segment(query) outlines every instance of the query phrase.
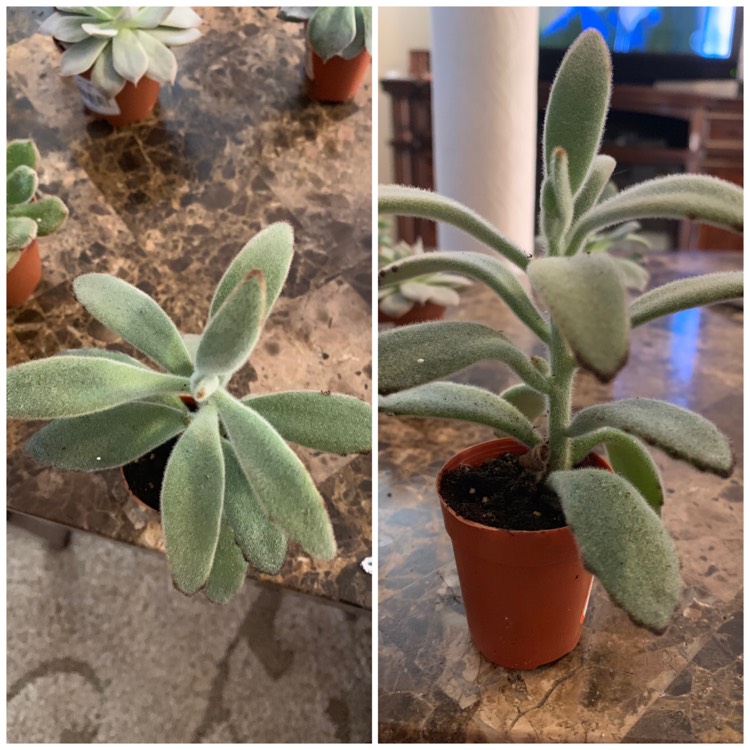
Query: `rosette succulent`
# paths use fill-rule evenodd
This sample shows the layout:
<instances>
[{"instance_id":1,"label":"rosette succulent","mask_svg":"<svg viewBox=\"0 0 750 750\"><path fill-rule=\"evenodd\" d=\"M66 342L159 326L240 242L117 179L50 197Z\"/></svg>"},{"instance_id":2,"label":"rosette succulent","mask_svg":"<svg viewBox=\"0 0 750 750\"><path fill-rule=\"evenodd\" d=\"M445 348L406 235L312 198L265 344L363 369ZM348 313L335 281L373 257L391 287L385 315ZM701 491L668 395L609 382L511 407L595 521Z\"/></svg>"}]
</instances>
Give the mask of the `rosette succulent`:
<instances>
[{"instance_id":1,"label":"rosette succulent","mask_svg":"<svg viewBox=\"0 0 750 750\"><path fill-rule=\"evenodd\" d=\"M371 54L372 46L372 7L341 6L339 7L282 7L278 15L282 20L307 23L307 39L312 50L325 62L337 56L347 59L355 58L364 50Z\"/></svg>"},{"instance_id":2,"label":"rosette succulent","mask_svg":"<svg viewBox=\"0 0 750 750\"><path fill-rule=\"evenodd\" d=\"M78 75L90 70L92 83L112 97L118 94L128 81L136 85L144 76L163 84L174 83L177 70L177 61L170 47L184 45L199 39L201 18L189 7L60 7L41 24L40 33L51 35L65 47L61 60L61 75L66 76Z\"/></svg>"},{"instance_id":3,"label":"rosette succulent","mask_svg":"<svg viewBox=\"0 0 750 750\"><path fill-rule=\"evenodd\" d=\"M371 451L371 406L357 398L325 391L291 391L234 397L226 384L253 351L263 325L286 279L294 251L291 226L278 222L258 234L235 257L217 286L203 335L181 334L155 300L123 280L99 272L82 275L74 281L74 293L87 311L156 364L158 371L120 352L95 349L76 350L14 366L7 372L7 414L12 419L53 420L32 436L25 450L39 462L67 470L96 471L125 465L178 437L167 462L160 497L160 509L168 563L175 586L186 595L204 589L207 598L223 604L242 587L249 563L264 572L275 574L282 566L290 538L315 558L330 560L337 552L332 527L324 502L305 467L285 441L339 454ZM191 411L179 396L192 396L197 408Z\"/></svg>"},{"instance_id":4,"label":"rosette succulent","mask_svg":"<svg viewBox=\"0 0 750 750\"><path fill-rule=\"evenodd\" d=\"M7 168L6 197L7 206L6 217L7 271L11 270L18 261L22 253L36 238L50 235L62 225L68 216L68 209L60 198L53 196L36 198L39 182L36 170L39 162L39 154L33 140L14 140L9 143L6 150Z\"/></svg>"},{"instance_id":5,"label":"rosette succulent","mask_svg":"<svg viewBox=\"0 0 750 750\"><path fill-rule=\"evenodd\" d=\"M665 492L647 443L703 471L727 477L735 465L730 443L710 421L680 406L652 398L630 398L590 406L572 414L572 397L575 374L581 368L609 383L627 363L631 330L665 315L742 296L742 272L723 272L684 278L652 289L629 301L618 263L607 252L587 252L591 238L608 228L645 218L687 218L741 232L743 228L743 192L740 187L713 177L692 174L663 176L628 188L598 202L614 170L614 159L598 153L611 94L611 59L601 34L590 30L580 35L565 55L552 87L544 122L540 225L544 251L534 256L510 240L481 216L452 199L414 188L387 185L380 190L379 212L447 222L483 242L491 252L440 252L399 260L380 270L381 283L400 283L431 272L460 273L485 283L545 346L548 357L528 356L500 331L475 322L437 322L412 325L382 333L379 338L379 409L388 414L467 420L494 428L528 446L538 481L553 489L586 566L635 622L659 632L666 628L680 599L679 562L673 542L659 519ZM441 380L472 364L489 359L504 362L522 381L499 394L465 384ZM605 445L614 473L594 468L575 468L595 447ZM535 300L526 292L507 263L526 272Z\"/></svg>"}]
</instances>

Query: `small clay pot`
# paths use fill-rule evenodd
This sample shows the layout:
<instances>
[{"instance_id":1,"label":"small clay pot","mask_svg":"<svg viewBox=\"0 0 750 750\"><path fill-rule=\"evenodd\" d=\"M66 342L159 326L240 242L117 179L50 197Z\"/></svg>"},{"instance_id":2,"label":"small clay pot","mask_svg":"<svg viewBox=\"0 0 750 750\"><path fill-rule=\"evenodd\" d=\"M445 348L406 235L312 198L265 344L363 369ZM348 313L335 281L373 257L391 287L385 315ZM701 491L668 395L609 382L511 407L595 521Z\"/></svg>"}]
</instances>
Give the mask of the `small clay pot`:
<instances>
[{"instance_id":1,"label":"small clay pot","mask_svg":"<svg viewBox=\"0 0 750 750\"><path fill-rule=\"evenodd\" d=\"M515 531L493 528L461 518L440 498L440 485L444 473L462 465L477 466L506 453L521 455L527 452L527 448L511 438L502 438L475 445L453 456L441 469L437 478L437 486L446 530L451 538L471 638L481 653L493 663L509 669L532 669L556 660L573 650L579 641L593 580L591 574L584 569L577 544L569 528L535 531ZM585 460L584 465L613 471L604 459L593 453Z\"/></svg>"},{"instance_id":2,"label":"small clay pot","mask_svg":"<svg viewBox=\"0 0 750 750\"><path fill-rule=\"evenodd\" d=\"M309 97L321 102L341 103L349 101L355 96L361 85L371 61L370 55L365 48L355 57L348 60L338 56L332 58L325 63L308 45L306 52L307 58L305 68L305 90Z\"/></svg>"},{"instance_id":3,"label":"small clay pot","mask_svg":"<svg viewBox=\"0 0 750 750\"><path fill-rule=\"evenodd\" d=\"M445 312L445 307L431 302L415 304L409 312L397 318L388 315L380 310L378 310L378 323L393 323L396 327L414 323L443 320Z\"/></svg>"},{"instance_id":4,"label":"small clay pot","mask_svg":"<svg viewBox=\"0 0 750 750\"><path fill-rule=\"evenodd\" d=\"M23 250L17 263L6 275L7 307L16 307L21 305L29 299L40 282L42 271L38 242L36 238L30 245Z\"/></svg>"},{"instance_id":5,"label":"small clay pot","mask_svg":"<svg viewBox=\"0 0 750 750\"><path fill-rule=\"evenodd\" d=\"M144 77L136 84L127 81L124 87L114 98L121 114L108 114L98 111L96 100L101 97L103 101L111 98L103 92L93 91L90 83L90 70L80 76L86 83L75 80L87 110L98 119L104 119L114 127L123 127L143 120L151 114L158 100L160 91L160 84L154 80Z\"/></svg>"}]
</instances>

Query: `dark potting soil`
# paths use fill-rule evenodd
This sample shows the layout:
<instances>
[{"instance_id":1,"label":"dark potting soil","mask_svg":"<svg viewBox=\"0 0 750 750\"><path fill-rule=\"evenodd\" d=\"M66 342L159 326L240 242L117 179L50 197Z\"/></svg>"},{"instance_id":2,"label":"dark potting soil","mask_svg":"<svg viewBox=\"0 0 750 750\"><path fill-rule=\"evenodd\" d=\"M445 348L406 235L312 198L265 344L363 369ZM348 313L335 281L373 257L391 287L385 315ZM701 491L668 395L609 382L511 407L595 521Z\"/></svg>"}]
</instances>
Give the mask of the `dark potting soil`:
<instances>
[{"instance_id":1,"label":"dark potting soil","mask_svg":"<svg viewBox=\"0 0 750 750\"><path fill-rule=\"evenodd\" d=\"M553 529L565 526L566 522L556 495L552 490L539 482L538 476L525 469L519 462L519 456L505 454L477 466L460 466L444 474L441 482L440 493L448 506L460 517L494 528L531 531Z\"/></svg>"},{"instance_id":2,"label":"dark potting soil","mask_svg":"<svg viewBox=\"0 0 750 750\"><path fill-rule=\"evenodd\" d=\"M130 491L146 504L155 510L160 511L160 495L164 474L169 457L178 439L176 437L159 446L140 458L122 467L123 472Z\"/></svg>"}]
</instances>

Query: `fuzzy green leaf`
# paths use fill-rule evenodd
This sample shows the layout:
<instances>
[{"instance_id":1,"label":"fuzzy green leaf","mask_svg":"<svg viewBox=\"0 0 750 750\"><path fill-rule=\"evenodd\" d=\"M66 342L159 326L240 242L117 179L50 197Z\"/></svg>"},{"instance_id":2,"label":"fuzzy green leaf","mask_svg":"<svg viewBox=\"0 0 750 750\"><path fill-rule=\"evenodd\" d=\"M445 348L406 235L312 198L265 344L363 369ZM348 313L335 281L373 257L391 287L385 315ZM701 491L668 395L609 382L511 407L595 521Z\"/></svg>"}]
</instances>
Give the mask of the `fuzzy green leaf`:
<instances>
[{"instance_id":1,"label":"fuzzy green leaf","mask_svg":"<svg viewBox=\"0 0 750 750\"><path fill-rule=\"evenodd\" d=\"M569 255L576 253L589 235L604 228L632 220L647 218L686 218L718 226L739 232L743 231L743 189L737 185L711 176L682 174L661 177L637 184L598 204L580 218L572 230L568 250Z\"/></svg>"},{"instance_id":2,"label":"fuzzy green leaf","mask_svg":"<svg viewBox=\"0 0 750 750\"><path fill-rule=\"evenodd\" d=\"M656 288L642 295L631 304L629 310L632 328L660 317L687 309L711 304L743 296L743 272L721 272L680 279Z\"/></svg>"},{"instance_id":3,"label":"fuzzy green leaf","mask_svg":"<svg viewBox=\"0 0 750 750\"><path fill-rule=\"evenodd\" d=\"M527 446L532 447L542 441L528 419L508 401L486 390L472 386L448 382L435 382L420 386L379 398L379 411L389 414L422 417L431 417L464 420L487 425L515 438Z\"/></svg>"},{"instance_id":4,"label":"fuzzy green leaf","mask_svg":"<svg viewBox=\"0 0 750 750\"><path fill-rule=\"evenodd\" d=\"M568 168L568 159L566 151L560 147L555 147L552 152L551 158L550 173L543 183L541 190L541 200L542 204L541 221L542 230L546 238L550 255L560 255L560 245L571 224L573 213L573 196L571 190Z\"/></svg>"},{"instance_id":5,"label":"fuzzy green leaf","mask_svg":"<svg viewBox=\"0 0 750 750\"><path fill-rule=\"evenodd\" d=\"M147 365L126 354L119 351L113 350L90 348L80 348L82 349L68 350L60 351L60 356L98 357L128 364L150 371L153 371Z\"/></svg>"},{"instance_id":6,"label":"fuzzy green leaf","mask_svg":"<svg viewBox=\"0 0 750 750\"><path fill-rule=\"evenodd\" d=\"M218 543L223 504L225 473L216 409L213 404L206 404L199 412L172 450L165 471L160 500L161 518L168 564L176 587L185 594L195 594L206 582L211 572Z\"/></svg>"},{"instance_id":7,"label":"fuzzy green leaf","mask_svg":"<svg viewBox=\"0 0 750 750\"><path fill-rule=\"evenodd\" d=\"M641 292L645 289L648 284L650 277L648 270L644 267L635 262L625 258L621 258L613 257L624 286L625 288ZM631 316L631 326L633 325Z\"/></svg>"},{"instance_id":8,"label":"fuzzy green leaf","mask_svg":"<svg viewBox=\"0 0 750 750\"><path fill-rule=\"evenodd\" d=\"M407 258L395 262L378 271L380 284L397 284L414 277L439 272L458 273L485 283L510 307L521 320L545 342L549 342L549 327L512 272L497 258L480 253L468 252L432 252Z\"/></svg>"},{"instance_id":9,"label":"fuzzy green leaf","mask_svg":"<svg viewBox=\"0 0 750 750\"><path fill-rule=\"evenodd\" d=\"M214 397L218 403L220 416L244 473L256 494L266 515L314 557L327 560L335 556L336 548L332 527L324 503L309 474L299 459L267 421L224 391L217 391Z\"/></svg>"},{"instance_id":10,"label":"fuzzy green leaf","mask_svg":"<svg viewBox=\"0 0 750 750\"><path fill-rule=\"evenodd\" d=\"M273 575L277 574L283 565L287 550L287 539L285 533L268 520L255 493L245 477L235 452L228 441L222 439L225 467L225 503L224 512L233 532L233 537L245 558L258 570Z\"/></svg>"},{"instance_id":11,"label":"fuzzy green leaf","mask_svg":"<svg viewBox=\"0 0 750 750\"><path fill-rule=\"evenodd\" d=\"M560 499L565 516L579 546L585 567L597 576L615 602L621 606L635 622L660 633L666 628L678 604L680 592L679 563L673 543L656 513L629 483L615 474L597 469L578 469L551 473L548 482Z\"/></svg>"},{"instance_id":12,"label":"fuzzy green leaf","mask_svg":"<svg viewBox=\"0 0 750 750\"><path fill-rule=\"evenodd\" d=\"M499 394L501 398L509 402L525 416L532 423L547 409L547 402L546 397L535 390L524 384L518 384L508 388Z\"/></svg>"},{"instance_id":13,"label":"fuzzy green leaf","mask_svg":"<svg viewBox=\"0 0 750 750\"><path fill-rule=\"evenodd\" d=\"M221 375L233 372L241 366L250 355L259 337L262 324L264 320L266 289L262 271L254 270L249 272L246 278L235 287L210 321L200 340L195 359L197 372L203 375Z\"/></svg>"},{"instance_id":14,"label":"fuzzy green leaf","mask_svg":"<svg viewBox=\"0 0 750 750\"><path fill-rule=\"evenodd\" d=\"M427 190L399 185L380 185L379 190L378 210L382 214L393 214L431 219L449 224L462 230L501 254L520 268L525 269L531 258L525 252L503 236L491 223L472 210L456 201Z\"/></svg>"},{"instance_id":15,"label":"fuzzy green leaf","mask_svg":"<svg viewBox=\"0 0 750 750\"><path fill-rule=\"evenodd\" d=\"M164 394L190 393L190 382L185 378L163 374L99 357L57 356L28 362L10 368L7 372L7 417L15 419L52 419L74 417L106 410L126 402Z\"/></svg>"},{"instance_id":16,"label":"fuzzy green leaf","mask_svg":"<svg viewBox=\"0 0 750 750\"><path fill-rule=\"evenodd\" d=\"M614 261L606 253L589 256L538 258L529 265L528 272L532 286L549 308L552 317L581 366L591 371L604 382L611 380L624 365L628 355L630 325L626 307L625 289Z\"/></svg>"},{"instance_id":17,"label":"fuzzy green leaf","mask_svg":"<svg viewBox=\"0 0 750 750\"><path fill-rule=\"evenodd\" d=\"M583 184L575 197L574 205L573 220L575 222L598 202L612 175L616 166L616 161L610 156L602 154L597 154L592 161L590 170Z\"/></svg>"},{"instance_id":18,"label":"fuzzy green leaf","mask_svg":"<svg viewBox=\"0 0 750 750\"><path fill-rule=\"evenodd\" d=\"M26 139L22 140L18 139L8 143L6 151L6 175L10 175L18 166L26 166L32 169L36 169L39 159L39 153L33 140Z\"/></svg>"},{"instance_id":19,"label":"fuzzy green leaf","mask_svg":"<svg viewBox=\"0 0 750 750\"><path fill-rule=\"evenodd\" d=\"M661 400L646 398L635 398L616 401L584 408L576 414L567 431L569 437L578 437L603 427L614 427L636 436L676 458L686 461L701 470L710 471L724 477L729 476L734 466L734 459L727 438L709 421L696 413Z\"/></svg>"},{"instance_id":20,"label":"fuzzy green leaf","mask_svg":"<svg viewBox=\"0 0 750 750\"><path fill-rule=\"evenodd\" d=\"M12 253L17 253L14 263L9 263L7 271L11 269L20 256L20 252L31 244L37 238L38 225L34 220L26 217L12 217L8 216L6 228L7 234L6 240L9 262Z\"/></svg>"},{"instance_id":21,"label":"fuzzy green leaf","mask_svg":"<svg viewBox=\"0 0 750 750\"><path fill-rule=\"evenodd\" d=\"M566 52L551 89L545 117L543 140L543 147L546 175L552 174L553 150L561 146L568 153L571 192L575 195L586 178L593 160L598 151L604 127L611 91L611 59L606 43L598 31L591 29L582 33Z\"/></svg>"},{"instance_id":22,"label":"fuzzy green leaf","mask_svg":"<svg viewBox=\"0 0 750 750\"><path fill-rule=\"evenodd\" d=\"M242 402L265 418L285 440L319 450L342 455L353 453L367 453L371 451L372 408L368 403L347 395L316 391L290 391L247 397Z\"/></svg>"},{"instance_id":23,"label":"fuzzy green leaf","mask_svg":"<svg viewBox=\"0 0 750 750\"><path fill-rule=\"evenodd\" d=\"M572 462L574 466L584 459L597 445L604 444L607 449L610 463L615 472L629 481L656 512L660 513L664 498L664 493L658 468L646 447L636 438L616 428L600 428L576 438L572 445Z\"/></svg>"},{"instance_id":24,"label":"fuzzy green leaf","mask_svg":"<svg viewBox=\"0 0 750 750\"><path fill-rule=\"evenodd\" d=\"M293 254L293 234L291 225L278 221L260 232L247 243L234 259L219 282L210 307L210 317L214 316L234 288L242 282L250 271L257 269L261 271L266 285L266 302L265 315L269 315L279 295L288 274Z\"/></svg>"},{"instance_id":25,"label":"fuzzy green leaf","mask_svg":"<svg viewBox=\"0 0 750 750\"><path fill-rule=\"evenodd\" d=\"M190 375L193 371L191 360L177 328L161 307L148 295L121 279L101 273L90 273L77 277L72 284L78 301L98 320L146 355L169 371L180 375Z\"/></svg>"},{"instance_id":26,"label":"fuzzy green leaf","mask_svg":"<svg viewBox=\"0 0 750 750\"><path fill-rule=\"evenodd\" d=\"M7 213L8 217L26 217L35 221L38 226L37 233L39 237L48 236L58 229L65 221L68 215L68 210L64 203L58 197L48 197L36 202L9 207Z\"/></svg>"},{"instance_id":27,"label":"fuzzy green leaf","mask_svg":"<svg viewBox=\"0 0 750 750\"><path fill-rule=\"evenodd\" d=\"M41 463L64 469L90 472L122 466L142 456L185 430L189 421L184 411L153 403L133 402L85 416L55 420L35 433L26 444L26 452Z\"/></svg>"},{"instance_id":28,"label":"fuzzy green leaf","mask_svg":"<svg viewBox=\"0 0 750 750\"><path fill-rule=\"evenodd\" d=\"M234 535L225 517L222 516L218 542L210 575L206 584L204 593L209 600L218 604L224 604L231 600L241 589L246 579L248 564L234 539Z\"/></svg>"},{"instance_id":29,"label":"fuzzy green leaf","mask_svg":"<svg viewBox=\"0 0 750 750\"><path fill-rule=\"evenodd\" d=\"M23 204L31 201L38 187L38 177L33 168L21 164L8 174L6 185L6 200L8 205L14 205Z\"/></svg>"},{"instance_id":30,"label":"fuzzy green leaf","mask_svg":"<svg viewBox=\"0 0 750 750\"><path fill-rule=\"evenodd\" d=\"M355 8L351 6L339 6L337 7L320 7L309 21L307 29L307 38L313 50L326 62L346 49L354 41L356 34Z\"/></svg>"},{"instance_id":31,"label":"fuzzy green leaf","mask_svg":"<svg viewBox=\"0 0 750 750\"><path fill-rule=\"evenodd\" d=\"M447 321L424 323L401 327L381 333L378 339L378 352L379 358L378 383L379 393L386 394L406 389L453 374L468 366L487 359L503 361L530 386L541 392L547 392L549 386L547 381L524 354L519 350L501 333L477 323Z\"/></svg>"}]
</instances>

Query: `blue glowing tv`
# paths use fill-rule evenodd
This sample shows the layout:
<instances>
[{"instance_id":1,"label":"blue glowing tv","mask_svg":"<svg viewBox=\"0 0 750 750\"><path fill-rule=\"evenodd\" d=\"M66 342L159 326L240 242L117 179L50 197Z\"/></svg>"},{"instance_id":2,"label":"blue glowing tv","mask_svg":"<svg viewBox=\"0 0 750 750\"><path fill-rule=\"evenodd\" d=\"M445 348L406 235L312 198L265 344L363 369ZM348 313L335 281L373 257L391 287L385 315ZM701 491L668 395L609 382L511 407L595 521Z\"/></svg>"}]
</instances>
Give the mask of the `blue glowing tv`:
<instances>
[{"instance_id":1,"label":"blue glowing tv","mask_svg":"<svg viewBox=\"0 0 750 750\"><path fill-rule=\"evenodd\" d=\"M579 6L575 7L540 7L540 80L551 81L566 49L583 29L595 28L602 33L612 52L615 83L650 84L657 80L683 80L736 78L742 34L742 9L729 6L675 7L616 7Z\"/></svg>"}]
</instances>

